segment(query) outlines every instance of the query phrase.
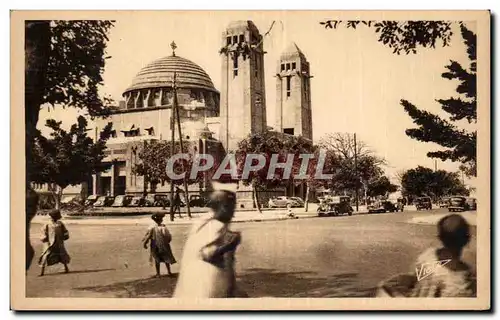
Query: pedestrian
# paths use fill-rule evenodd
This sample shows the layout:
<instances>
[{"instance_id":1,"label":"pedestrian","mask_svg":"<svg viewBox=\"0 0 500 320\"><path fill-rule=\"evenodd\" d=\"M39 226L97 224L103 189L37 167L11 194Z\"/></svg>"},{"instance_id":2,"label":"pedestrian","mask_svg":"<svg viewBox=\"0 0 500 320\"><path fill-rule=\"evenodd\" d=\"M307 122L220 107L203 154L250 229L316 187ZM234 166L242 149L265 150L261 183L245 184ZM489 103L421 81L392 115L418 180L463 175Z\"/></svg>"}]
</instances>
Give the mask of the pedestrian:
<instances>
[{"instance_id":1,"label":"pedestrian","mask_svg":"<svg viewBox=\"0 0 500 320\"><path fill-rule=\"evenodd\" d=\"M472 270L466 263L462 261L461 257L464 247L470 242L470 227L464 218L461 215L455 214L444 216L438 223L438 237L442 245L437 248L430 248L425 251L418 257L411 274L402 275L398 275L390 279L383 284L379 290L390 296L423 297L476 297L476 280Z\"/></svg>"},{"instance_id":2,"label":"pedestrian","mask_svg":"<svg viewBox=\"0 0 500 320\"><path fill-rule=\"evenodd\" d=\"M56 209L49 212L49 214L51 221L43 226L41 240L44 244L44 250L39 260L41 268L40 276L43 276L45 271L45 267L54 265L60 263L64 264L65 273L69 272L68 265L70 261L70 257L65 248L64 241L69 240L69 233L66 227L60 220L62 217L59 210Z\"/></svg>"},{"instance_id":3,"label":"pedestrian","mask_svg":"<svg viewBox=\"0 0 500 320\"><path fill-rule=\"evenodd\" d=\"M230 230L229 225L233 217L236 204L236 189L235 184L224 184L216 182L212 182L214 189L210 196L209 206L211 211L211 216L192 227L184 249L179 278L174 293L173 298L225 298L237 296L235 273L234 269L235 259L235 252L241 240L241 234Z\"/></svg>"},{"instance_id":4,"label":"pedestrian","mask_svg":"<svg viewBox=\"0 0 500 320\"><path fill-rule=\"evenodd\" d=\"M295 216L292 210L292 207L291 203L288 203L287 205L287 209L288 211L287 216L291 218L295 218Z\"/></svg>"},{"instance_id":5,"label":"pedestrian","mask_svg":"<svg viewBox=\"0 0 500 320\"><path fill-rule=\"evenodd\" d=\"M169 231L163 223L164 214L158 213L154 213L151 218L154 222L154 224L148 228L147 232L143 239L143 245L146 250L149 242L150 248L150 262L155 264L156 273L156 277L160 277L160 267L161 263L165 263L169 276L172 276L171 265L176 263L176 260L171 249L170 243L172 239L172 237Z\"/></svg>"},{"instance_id":6,"label":"pedestrian","mask_svg":"<svg viewBox=\"0 0 500 320\"><path fill-rule=\"evenodd\" d=\"M180 211L181 205L180 190L177 186L174 198L174 214L175 216L175 212L178 211L179 217L180 218L182 218L181 213L181 209Z\"/></svg>"}]
</instances>

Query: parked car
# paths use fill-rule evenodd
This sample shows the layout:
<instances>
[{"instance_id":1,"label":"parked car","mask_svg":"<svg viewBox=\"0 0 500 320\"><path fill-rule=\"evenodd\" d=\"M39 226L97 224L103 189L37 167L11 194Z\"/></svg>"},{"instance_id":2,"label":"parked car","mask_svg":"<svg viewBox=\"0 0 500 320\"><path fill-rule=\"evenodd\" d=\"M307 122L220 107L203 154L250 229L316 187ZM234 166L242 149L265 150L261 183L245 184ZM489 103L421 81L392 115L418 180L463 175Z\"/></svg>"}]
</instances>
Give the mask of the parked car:
<instances>
[{"instance_id":1,"label":"parked car","mask_svg":"<svg viewBox=\"0 0 500 320\"><path fill-rule=\"evenodd\" d=\"M305 203L303 199L299 197L290 197L290 199L297 202L298 206L303 207L304 207Z\"/></svg>"},{"instance_id":2,"label":"parked car","mask_svg":"<svg viewBox=\"0 0 500 320\"><path fill-rule=\"evenodd\" d=\"M369 213L379 213L394 212L398 211L398 207L392 202L388 200L378 200L371 204L367 207Z\"/></svg>"},{"instance_id":3,"label":"parked car","mask_svg":"<svg viewBox=\"0 0 500 320\"><path fill-rule=\"evenodd\" d=\"M110 206L112 205L114 201L114 197L112 196L99 196L95 203L92 205L95 207L105 207Z\"/></svg>"},{"instance_id":4,"label":"parked car","mask_svg":"<svg viewBox=\"0 0 500 320\"><path fill-rule=\"evenodd\" d=\"M161 207L166 206L164 207L170 206L170 203L169 196L165 194L148 194L145 199L145 206L152 207Z\"/></svg>"},{"instance_id":5,"label":"parked car","mask_svg":"<svg viewBox=\"0 0 500 320\"><path fill-rule=\"evenodd\" d=\"M477 202L476 198L470 197L468 198L467 198L466 202L468 206L468 210L477 210Z\"/></svg>"},{"instance_id":6,"label":"parked car","mask_svg":"<svg viewBox=\"0 0 500 320\"><path fill-rule=\"evenodd\" d=\"M465 211L468 210L468 205L466 197L460 196L454 196L450 198L450 204L448 207L449 212Z\"/></svg>"},{"instance_id":7,"label":"parked car","mask_svg":"<svg viewBox=\"0 0 500 320\"><path fill-rule=\"evenodd\" d=\"M190 196L189 205L191 207L204 207L207 205L208 201L208 199L199 195L192 195Z\"/></svg>"},{"instance_id":8,"label":"parked car","mask_svg":"<svg viewBox=\"0 0 500 320\"><path fill-rule=\"evenodd\" d=\"M97 195L90 195L90 197L89 195L85 201L84 205L87 206L92 206L97 200L99 196Z\"/></svg>"},{"instance_id":9,"label":"parked car","mask_svg":"<svg viewBox=\"0 0 500 320\"><path fill-rule=\"evenodd\" d=\"M297 201L285 196L279 196L277 197L273 197L269 199L268 203L268 207L271 208L286 208L290 203L292 207L300 207L304 206L302 205L298 202Z\"/></svg>"},{"instance_id":10,"label":"parked car","mask_svg":"<svg viewBox=\"0 0 500 320\"><path fill-rule=\"evenodd\" d=\"M417 210L432 210L432 202L430 197L420 197L415 199L415 205Z\"/></svg>"},{"instance_id":11,"label":"parked car","mask_svg":"<svg viewBox=\"0 0 500 320\"><path fill-rule=\"evenodd\" d=\"M130 203L133 197L132 195L120 195L116 196L112 205L112 207L127 207Z\"/></svg>"},{"instance_id":12,"label":"parked car","mask_svg":"<svg viewBox=\"0 0 500 320\"><path fill-rule=\"evenodd\" d=\"M73 211L76 210L83 210L82 203L82 199L80 195L72 195L70 196L64 196L60 204L60 209L65 210Z\"/></svg>"},{"instance_id":13,"label":"parked car","mask_svg":"<svg viewBox=\"0 0 500 320\"><path fill-rule=\"evenodd\" d=\"M350 203L350 196L328 196L321 202L317 210L319 216L335 216L339 215L344 214L352 215L353 211L354 211Z\"/></svg>"},{"instance_id":14,"label":"parked car","mask_svg":"<svg viewBox=\"0 0 500 320\"><path fill-rule=\"evenodd\" d=\"M442 197L438 203L439 207L442 208L447 208L450 204L450 197L443 197L443 199Z\"/></svg>"},{"instance_id":15,"label":"parked car","mask_svg":"<svg viewBox=\"0 0 500 320\"><path fill-rule=\"evenodd\" d=\"M145 198L142 196L133 196L129 204L127 205L130 207L141 207L145 206Z\"/></svg>"}]
</instances>

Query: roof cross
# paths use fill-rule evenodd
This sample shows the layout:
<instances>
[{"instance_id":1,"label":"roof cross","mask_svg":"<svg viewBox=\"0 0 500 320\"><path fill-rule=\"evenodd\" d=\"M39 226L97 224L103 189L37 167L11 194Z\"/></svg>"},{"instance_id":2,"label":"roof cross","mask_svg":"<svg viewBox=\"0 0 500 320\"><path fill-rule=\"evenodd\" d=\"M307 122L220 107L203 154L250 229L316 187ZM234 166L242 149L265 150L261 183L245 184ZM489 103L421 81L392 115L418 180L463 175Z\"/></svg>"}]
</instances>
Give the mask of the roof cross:
<instances>
[{"instance_id":1,"label":"roof cross","mask_svg":"<svg viewBox=\"0 0 500 320\"><path fill-rule=\"evenodd\" d=\"M177 47L177 46L173 40L171 44L170 45L170 46L172 49L172 56L175 56L175 51Z\"/></svg>"}]
</instances>

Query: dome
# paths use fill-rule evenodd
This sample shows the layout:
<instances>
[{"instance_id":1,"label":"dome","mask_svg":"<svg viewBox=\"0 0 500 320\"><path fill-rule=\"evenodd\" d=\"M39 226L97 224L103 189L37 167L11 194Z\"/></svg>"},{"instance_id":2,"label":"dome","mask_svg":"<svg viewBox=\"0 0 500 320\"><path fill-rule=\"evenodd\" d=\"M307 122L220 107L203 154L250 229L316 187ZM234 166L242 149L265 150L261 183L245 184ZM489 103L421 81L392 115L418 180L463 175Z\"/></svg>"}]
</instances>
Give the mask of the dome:
<instances>
[{"instance_id":1,"label":"dome","mask_svg":"<svg viewBox=\"0 0 500 320\"><path fill-rule=\"evenodd\" d=\"M175 55L170 56L158 59L152 62L140 70L133 80L132 85L125 90L124 94L130 91L141 89L172 87L173 76L176 71L177 86L180 88L186 88L203 89L218 93L214 86L212 81L209 76L200 66L189 60Z\"/></svg>"}]
</instances>

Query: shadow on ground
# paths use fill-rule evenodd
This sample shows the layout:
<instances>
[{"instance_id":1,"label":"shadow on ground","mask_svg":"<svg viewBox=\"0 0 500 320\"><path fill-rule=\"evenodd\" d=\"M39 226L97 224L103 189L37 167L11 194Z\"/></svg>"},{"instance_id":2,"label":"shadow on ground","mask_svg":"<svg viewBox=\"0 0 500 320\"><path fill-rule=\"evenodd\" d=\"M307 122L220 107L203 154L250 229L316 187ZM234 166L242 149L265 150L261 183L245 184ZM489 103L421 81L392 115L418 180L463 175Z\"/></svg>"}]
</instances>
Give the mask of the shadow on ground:
<instances>
[{"instance_id":1,"label":"shadow on ground","mask_svg":"<svg viewBox=\"0 0 500 320\"><path fill-rule=\"evenodd\" d=\"M370 297L374 295L375 288L360 288L359 281L357 273L345 273L332 275L328 277L315 277L315 272L280 272L275 270L254 268L245 270L245 272L237 277L238 291L242 292L251 298L264 297L295 297L300 298L309 297L313 298L326 297ZM105 294L120 298L140 298L163 297L171 297L175 288L177 278L175 274L175 277L147 278L103 286L75 288L86 292L91 296L93 291L98 294Z\"/></svg>"},{"instance_id":2,"label":"shadow on ground","mask_svg":"<svg viewBox=\"0 0 500 320\"><path fill-rule=\"evenodd\" d=\"M302 298L307 297L315 298L338 297L370 297L374 295L375 289L370 287L362 288L360 285L357 273L346 273L336 274L326 277L316 277L314 272L281 272L273 270L255 268L246 270L247 272L238 277L238 284L241 289L247 293L249 297L298 297Z\"/></svg>"},{"instance_id":3,"label":"shadow on ground","mask_svg":"<svg viewBox=\"0 0 500 320\"><path fill-rule=\"evenodd\" d=\"M174 273L172 276L162 275L160 278L154 277L110 284L105 286L85 287L74 288L77 290L91 292L95 292L99 294L104 294L111 295L117 298L142 298L165 297L171 297L174 291L177 280L178 274Z\"/></svg>"},{"instance_id":4,"label":"shadow on ground","mask_svg":"<svg viewBox=\"0 0 500 320\"><path fill-rule=\"evenodd\" d=\"M117 269L107 268L109 269L102 269L82 270L74 270L74 271L70 269L70 272L68 273L62 272L64 271L59 272L55 272L49 273L51 270L46 271L46 272L44 275L44 277L50 276L63 275L68 274L66 275L73 274L77 274L96 273L98 272L113 271Z\"/></svg>"},{"instance_id":5,"label":"shadow on ground","mask_svg":"<svg viewBox=\"0 0 500 320\"><path fill-rule=\"evenodd\" d=\"M176 281L179 274L175 273L171 276L162 275L160 278L153 277L112 284L111 285L88 287L84 287L74 288L77 290L91 292L95 292L99 294L104 294L111 295L117 298L136 298L167 297L171 297L175 288Z\"/></svg>"}]
</instances>

